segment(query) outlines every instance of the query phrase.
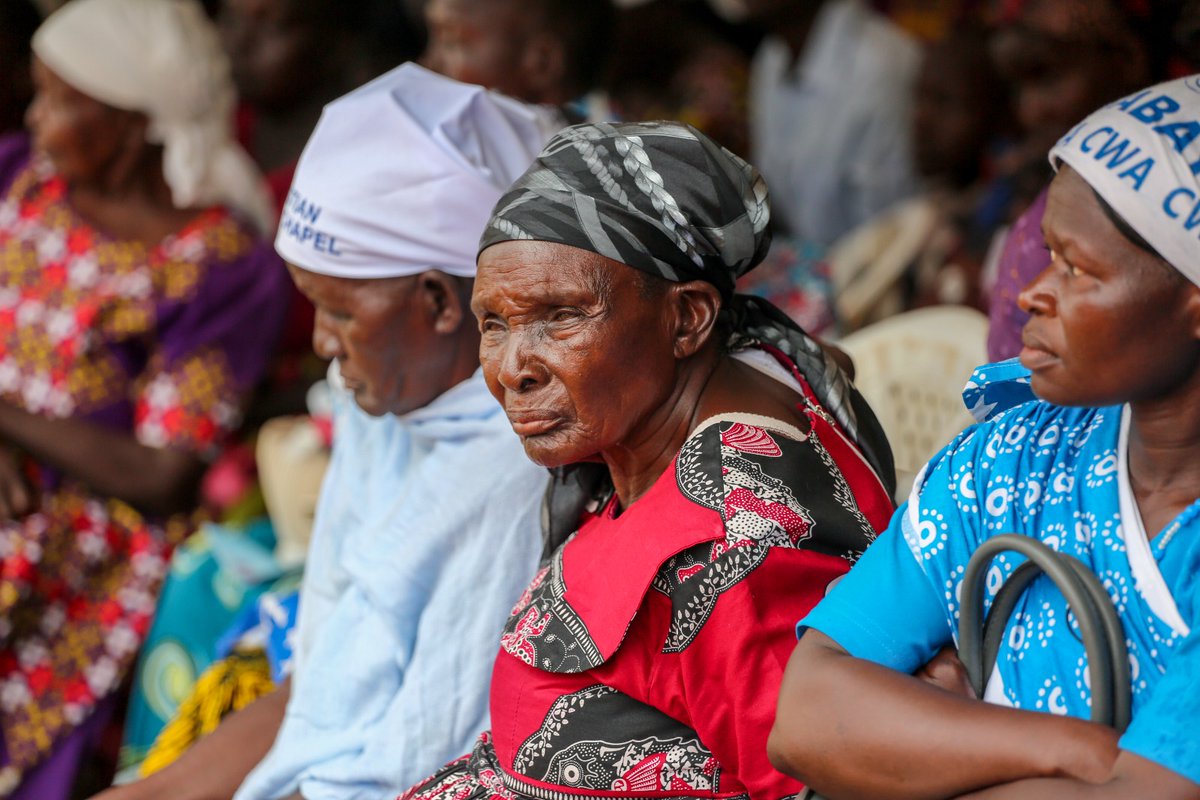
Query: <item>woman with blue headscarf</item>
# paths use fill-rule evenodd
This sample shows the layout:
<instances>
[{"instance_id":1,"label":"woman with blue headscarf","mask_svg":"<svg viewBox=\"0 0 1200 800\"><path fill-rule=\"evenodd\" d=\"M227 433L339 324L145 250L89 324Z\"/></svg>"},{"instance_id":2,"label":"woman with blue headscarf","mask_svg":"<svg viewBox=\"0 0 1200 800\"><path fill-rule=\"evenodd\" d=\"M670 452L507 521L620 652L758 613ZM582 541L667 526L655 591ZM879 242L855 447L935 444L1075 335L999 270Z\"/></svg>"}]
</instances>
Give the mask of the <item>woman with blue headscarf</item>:
<instances>
[{"instance_id":1,"label":"woman with blue headscarf","mask_svg":"<svg viewBox=\"0 0 1200 800\"><path fill-rule=\"evenodd\" d=\"M1010 361L977 370L965 394L983 423L965 431L925 467L907 504L850 575L800 625L802 637L788 666L771 746L775 764L830 796L943 797L1200 797L1200 399L1200 182L1200 75L1143 90L1097 111L1062 138L1049 155L1058 173L1050 189L1043 229L1052 262L1019 296L1031 318L1024 328L1020 367ZM1124 733L1087 720L1099 696L1083 640L1088 634L1049 579L1033 582L1014 606L981 704L961 695L956 662L937 652L951 642L969 596L963 588L964 569L977 548L1002 533L1017 533L1078 559L1099 578L1119 616L1130 668L1132 720ZM983 599L998 606L997 591L1025 559L1007 553L994 559Z\"/></svg>"}]
</instances>

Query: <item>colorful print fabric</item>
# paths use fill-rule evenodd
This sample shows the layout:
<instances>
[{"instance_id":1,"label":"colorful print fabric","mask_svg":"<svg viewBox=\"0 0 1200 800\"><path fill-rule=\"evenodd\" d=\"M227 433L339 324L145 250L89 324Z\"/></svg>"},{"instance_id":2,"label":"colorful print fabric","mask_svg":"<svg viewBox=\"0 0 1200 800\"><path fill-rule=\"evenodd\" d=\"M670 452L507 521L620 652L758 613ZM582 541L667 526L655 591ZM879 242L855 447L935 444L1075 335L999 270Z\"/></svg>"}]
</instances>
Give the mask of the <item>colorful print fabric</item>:
<instances>
[{"instance_id":1,"label":"colorful print fabric","mask_svg":"<svg viewBox=\"0 0 1200 800\"><path fill-rule=\"evenodd\" d=\"M1064 408L1029 399L1028 373L1012 361L977 369L967 389L976 413L990 420L964 431L927 465L909 500L847 578L800 625L820 629L854 655L911 673L953 639L957 628L962 577L971 555L985 539L1007 532L1035 537L1056 551L1075 556L1100 577L1124 624L1132 671L1133 721L1120 744L1200 783L1200 741L1194 722L1200 715L1200 697L1191 685L1200 669L1200 499L1161 531L1145 532L1128 484L1126 441L1129 411L1122 408ZM1044 577L1035 581L1021 598L1009 622L985 699L1026 709L1089 718L1091 698L1087 661L1076 619L1051 581ZM1010 552L997 557L986 576L985 607L1024 558Z\"/></svg>"},{"instance_id":2,"label":"colorful print fabric","mask_svg":"<svg viewBox=\"0 0 1200 800\"><path fill-rule=\"evenodd\" d=\"M18 136L0 142L0 400L52 418L78 418L128 433L151 447L180 447L207 457L238 422L241 398L258 378L281 319L285 272L247 227L219 208L201 212L178 234L154 246L112 239L75 215L66 183L45 163L29 157L27 140ZM122 680L148 628L171 549L193 526L186 516L152 520L120 500L94 496L85 485L28 457L24 467L41 499L37 513L0 525L0 721L7 753L6 783L41 760Z\"/></svg>"}]
</instances>

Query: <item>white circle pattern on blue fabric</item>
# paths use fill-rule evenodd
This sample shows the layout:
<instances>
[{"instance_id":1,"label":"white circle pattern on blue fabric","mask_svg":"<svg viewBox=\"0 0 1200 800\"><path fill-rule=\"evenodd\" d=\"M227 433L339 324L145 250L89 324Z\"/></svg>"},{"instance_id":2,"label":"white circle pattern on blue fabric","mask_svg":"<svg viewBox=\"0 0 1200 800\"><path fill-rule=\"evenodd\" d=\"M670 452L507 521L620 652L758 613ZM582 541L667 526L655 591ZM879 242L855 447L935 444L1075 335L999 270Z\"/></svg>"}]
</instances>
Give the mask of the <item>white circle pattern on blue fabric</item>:
<instances>
[{"instance_id":1,"label":"white circle pattern on blue fabric","mask_svg":"<svg viewBox=\"0 0 1200 800\"><path fill-rule=\"evenodd\" d=\"M1038 538L1053 550L1079 557L1098 576L1122 617L1128 639L1135 709L1153 687L1180 638L1152 613L1134 582L1124 544L1117 493L1118 459L1116 447L1120 416L1117 410L1073 409L1030 402L1004 411L969 431L930 463L914 509L907 510L920 531L902 529L914 555L943 598L951 631L960 617L962 575L971 554L985 538L1013 531ZM1090 679L1077 621L1051 580L1036 579L1018 603L1004 635L996 666L1007 697L1015 706L1087 718L1091 704ZM1026 559L1008 552L994 559L985 576L985 607L989 607L999 586Z\"/></svg>"}]
</instances>

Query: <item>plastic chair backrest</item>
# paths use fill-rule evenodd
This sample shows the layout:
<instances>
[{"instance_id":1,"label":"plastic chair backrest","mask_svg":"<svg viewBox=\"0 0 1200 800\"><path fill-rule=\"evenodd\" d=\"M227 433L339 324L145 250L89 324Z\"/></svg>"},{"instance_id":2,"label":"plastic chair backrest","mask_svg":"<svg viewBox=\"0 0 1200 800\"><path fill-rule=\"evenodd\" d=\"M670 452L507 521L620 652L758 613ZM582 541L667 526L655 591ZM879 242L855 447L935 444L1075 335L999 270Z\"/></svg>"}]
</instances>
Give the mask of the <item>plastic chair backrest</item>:
<instances>
[{"instance_id":1,"label":"plastic chair backrest","mask_svg":"<svg viewBox=\"0 0 1200 800\"><path fill-rule=\"evenodd\" d=\"M857 330L886 313L899 303L899 297L892 297L899 282L926 245L938 221L938 213L930 199L922 196L901 203L835 242L827 255L835 293L837 316L844 330Z\"/></svg>"},{"instance_id":2,"label":"plastic chair backrest","mask_svg":"<svg viewBox=\"0 0 1200 800\"><path fill-rule=\"evenodd\" d=\"M855 383L876 414L891 443L897 474L897 499L905 499L918 470L943 446L973 421L965 408L960 394L973 369L986 361L987 317L974 309L958 306L938 306L907 312L864 328L838 343L854 360L856 369Z\"/></svg>"}]
</instances>

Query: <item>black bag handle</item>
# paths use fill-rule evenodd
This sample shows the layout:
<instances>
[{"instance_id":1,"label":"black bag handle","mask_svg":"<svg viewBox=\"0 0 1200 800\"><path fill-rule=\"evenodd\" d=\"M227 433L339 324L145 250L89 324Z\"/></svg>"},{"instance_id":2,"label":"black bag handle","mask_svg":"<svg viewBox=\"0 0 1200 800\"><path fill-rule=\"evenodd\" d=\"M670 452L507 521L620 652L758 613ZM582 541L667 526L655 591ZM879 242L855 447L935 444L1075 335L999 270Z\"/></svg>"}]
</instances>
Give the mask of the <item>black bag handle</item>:
<instances>
[{"instance_id":1,"label":"black bag handle","mask_svg":"<svg viewBox=\"0 0 1200 800\"><path fill-rule=\"evenodd\" d=\"M985 541L970 558L962 583L959 628L959 658L977 695L983 697L985 682L995 664L1006 626L1019 598L1034 579L1043 574L1053 581L1077 618L1086 652L1092 692L1091 720L1123 732L1129 723L1131 714L1131 688L1129 656L1122 625L1110 597L1097 577L1081 562L1071 555L1056 552L1038 540L1018 534L1003 534ZM983 615L983 587L987 570L995 556L1010 551L1024 556L1029 560L1016 569L997 593L986 619Z\"/></svg>"}]
</instances>

